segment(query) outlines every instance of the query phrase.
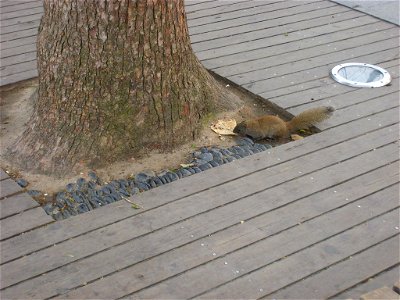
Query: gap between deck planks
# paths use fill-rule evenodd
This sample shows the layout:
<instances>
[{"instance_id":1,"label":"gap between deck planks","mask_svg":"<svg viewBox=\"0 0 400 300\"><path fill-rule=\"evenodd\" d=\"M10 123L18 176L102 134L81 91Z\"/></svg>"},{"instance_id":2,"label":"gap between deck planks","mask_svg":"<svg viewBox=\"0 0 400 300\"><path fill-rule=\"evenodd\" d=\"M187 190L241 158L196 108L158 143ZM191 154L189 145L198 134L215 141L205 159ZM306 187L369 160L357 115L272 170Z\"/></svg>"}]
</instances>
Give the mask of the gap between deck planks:
<instances>
[{"instance_id":1,"label":"gap between deck planks","mask_svg":"<svg viewBox=\"0 0 400 300\"><path fill-rule=\"evenodd\" d=\"M276 160L276 150L272 149L270 155L266 153L257 157L263 157L263 160L245 159L235 162L234 167L229 167L230 172L224 170L229 166L224 166L209 171L196 177L196 185L188 187L185 180L174 183L170 186L157 189L164 194L163 200L158 201L153 196L157 191L150 191L138 197L135 201L140 201L144 206L144 211L139 213L135 211L115 208L113 214L104 214L101 208L86 215L84 220L80 218L74 218L74 220L66 220L62 223L70 229L66 232L61 229L59 223L48 226L45 233L35 230L22 236L16 237L0 244L2 249L2 260L5 262L44 248L81 234L95 230L99 227L106 226L145 212L146 210L150 210L165 206L169 203L200 192L212 187L217 187L222 184L256 171L266 168L280 165L286 161L290 161L301 156L348 140L355 136L362 135L376 129L376 123L380 121L382 126L393 124L393 119L398 118L397 108L389 109L369 117L359 118L354 115L354 119L359 119L352 123L352 127L345 129L340 126L331 130L327 130L319 134L318 139L314 136L308 138L307 143L300 141L279 147L279 157L281 161ZM331 136L335 136L334 141ZM109 207L118 206L116 204Z\"/></svg>"},{"instance_id":2,"label":"gap between deck planks","mask_svg":"<svg viewBox=\"0 0 400 300\"><path fill-rule=\"evenodd\" d=\"M339 209L298 225L289 221L294 225L283 231L279 231L279 237L274 233L274 229L253 231L260 229L255 223L253 227L247 228L247 234L239 229L240 225L235 226L235 235L231 229L231 235L217 233L212 236L192 243L150 261L141 263L105 279L115 284L115 288L107 292L102 286L102 282L98 281L89 286L82 287L66 296L72 298L78 294L87 297L95 297L99 295L125 297L127 293L139 290L148 285L153 292L148 294L145 288L143 294L135 295L135 298L154 298L157 294L169 298L192 298L203 289L208 289L220 283L224 283L239 276L255 267L259 266L261 260L279 259L284 255L290 255L290 247L283 248L276 245L267 247L271 240L277 240L287 247L288 240L296 240L291 242L292 251L299 251L298 247L307 247L308 243L316 242L330 234L359 222L361 217L362 222L372 216L365 212L357 214L352 221L343 222L347 216L360 203L365 205L366 199L362 201L350 204L349 207ZM312 228L314 234L317 226L321 226L317 235L306 238ZM343 221L342 226L332 226L335 219ZM391 204L382 210L393 207L395 198L391 192ZM193 254L189 257L179 255L188 251ZM160 283L158 280L167 278L172 275L176 275L164 282ZM158 265L157 269L147 269L149 265ZM259 220L262 225L267 222L267 216L264 216L264 220ZM372 205L381 199L377 194ZM134 274L141 274L140 278L134 279ZM344 210L348 210L347 215L341 216ZM176 292L170 294L167 289ZM128 277L135 281L129 282ZM279 228L282 223L274 227ZM200 246L203 241L204 246ZM213 253L217 254L213 258Z\"/></svg>"},{"instance_id":3,"label":"gap between deck planks","mask_svg":"<svg viewBox=\"0 0 400 300\"><path fill-rule=\"evenodd\" d=\"M3 266L9 270L16 270L24 274L17 274L14 276L20 280L25 276L29 276L29 269L36 273L45 272L49 272L43 269L44 265L37 265L37 262L43 261L41 258L42 256L47 257L53 257L53 255L46 253L48 252L61 251L57 249L60 249L66 253L70 251L74 252L74 259L68 257L62 258L57 256L57 262L48 262L54 267L54 263L58 264L64 261L72 261L80 257L76 251L80 251L86 255L88 254L89 248L91 248L93 244L91 241L91 235L98 242L102 239L102 244L105 245L107 239L114 240L112 248L112 251L121 251L127 255L132 249L132 245L125 243L130 241L128 237L129 234L133 235L129 229L132 225L137 229L133 236L137 234L140 230L140 228L147 229L146 223L150 220L152 220L152 227L156 226L156 222L162 222L157 227L161 228L168 224L162 225L164 221L160 219L155 220L151 215L153 214L147 214L146 218L142 219L138 219L128 220L117 225L115 224L109 228L106 228L98 232L97 235L95 231L91 234L82 236L80 239L79 237L75 240L69 240L62 244L56 245L59 247L52 247L47 251L45 250L34 254L23 259L23 265L28 267L28 270L23 271L24 266L17 267L16 263L19 264L19 261L12 262ZM251 179L252 178L248 178L245 185L237 183L229 184L224 184L224 199L219 199L219 194L220 196L222 191L215 191L212 196L208 196L209 193L203 192L199 197L191 197L194 199L192 200L193 204L189 205L194 211L198 214L210 204L206 202L201 202L201 207L196 207L196 203L200 204L198 198L200 197L203 199L213 199L212 206L218 205L217 203L224 205L222 209L230 208L228 207L226 202L229 194L235 195L233 201L229 199L230 205L236 206L248 199L238 194L243 194L244 190L260 191L260 187L258 187L259 184L257 182L253 183ZM317 170L320 169L327 170L325 165L328 162L322 162L322 157L325 157L326 155L323 150L316 153L321 155L320 159L318 154L313 156L315 157L309 159L306 157L303 158L304 165L302 169L304 174L311 172L306 169L312 166L313 169L317 168ZM164 214L167 210L169 213L168 222L171 222L172 214L179 214L179 219L186 218L183 214L191 214L190 210L185 212L179 211L180 203L176 203L177 205L176 207L172 206L172 208L163 208ZM291 180L282 171L278 174L274 176L269 168L265 174L258 174L263 177L269 178L271 182L269 182L270 186L274 186L274 181L278 180L282 175L287 180ZM390 149L396 149L393 144L393 147L389 146L382 148L387 150L383 150L377 149L375 153L373 150L370 155L377 155L379 158L379 153L382 151L390 151L381 155L384 157L393 157L392 153ZM43 295L36 295L32 294L34 286L39 286L45 290L48 289L43 286L44 282L40 283L40 284L29 281L25 284L29 284L34 285L27 289L30 290L30 296L35 297L43 297ZM362 151L362 146L363 142L358 143L356 138L351 145L356 148L353 150ZM48 278L55 278L55 274L48 273L44 276L40 276L39 281L45 281L50 279ZM286 168L282 166L281 170L287 170L287 173L291 174L296 173L295 168L287 166ZM12 283L8 281L13 277L9 272L9 277L4 279L3 280L3 288ZM379 140L385 137L386 134L379 133L379 138L371 137L379 146ZM98 254L99 250L98 243L96 249L91 250L96 251L97 255L101 256L108 255L107 251L102 251ZM118 249L114 247L122 243L117 241L122 237L124 237L122 248L127 248L125 249ZM218 214L219 210L214 208L208 213L208 210L204 211L207 213L205 216L208 214ZM27 290L18 285L10 290L14 290L11 294L15 293L17 289L18 290ZM367 156L361 155L359 159L362 161L368 159L368 154L364 154ZM335 151L335 147L329 150L335 153L341 153L340 147ZM94 260L98 262L103 260L96 260L96 256L92 256L87 259L90 261ZM351 148L341 155L351 155ZM232 212L229 212L228 222L232 222ZM343 159L345 158L340 158L340 155L336 155L335 159L342 160L342 164L344 164ZM115 268L122 268L118 267L116 262L115 262L109 266ZM76 282L79 273L75 272L73 277ZM80 245L79 250L75 249L74 243L78 243ZM92 269L96 266L96 262L91 269L97 274L100 270ZM153 211L154 216L159 215L161 211ZM386 130L388 133L388 137L393 136L392 132ZM249 207L254 207L258 200L257 201L257 197L254 204L249 205ZM153 228L153 234L148 238L154 238L155 234ZM61 268L59 273L63 274L62 277L65 277L65 273L64 275ZM148 253L149 249L146 251L138 251L143 253ZM186 204L188 204L189 199L184 199ZM263 184L262 191L266 190L265 189L264 182ZM209 223L210 222L209 218L206 218L206 222ZM190 220L187 226L194 221ZM246 212L242 212L242 217L244 216ZM117 235L111 233L113 232L118 232ZM126 263L124 259L122 259L122 263ZM102 270L107 267L106 266L102 266ZM243 211L238 209L233 210L236 211ZM144 244L143 239L140 244ZM134 225L132 222L136 223L138 225ZM175 224L172 228L177 227ZM355 159L357 162L357 154ZM145 224L141 223L145 220ZM360 166L359 170L363 169ZM280 185L279 181L276 184ZM81 269L86 271L86 268ZM260 207L256 209L259 211ZM197 224L199 222L193 222ZM161 235L165 237L165 234ZM111 257L115 257L112 254ZM225 203L220 203L221 201ZM69 268L67 266L67 271ZM355 169L354 167L351 169ZM277 177L276 179L273 177ZM287 184L285 180L286 186ZM137 251L133 252L137 253ZM5 294L7 290L6 288ZM384 142L387 143L388 141ZM238 202L236 201L241 200ZM67 249L72 248L69 250Z\"/></svg>"}]
</instances>

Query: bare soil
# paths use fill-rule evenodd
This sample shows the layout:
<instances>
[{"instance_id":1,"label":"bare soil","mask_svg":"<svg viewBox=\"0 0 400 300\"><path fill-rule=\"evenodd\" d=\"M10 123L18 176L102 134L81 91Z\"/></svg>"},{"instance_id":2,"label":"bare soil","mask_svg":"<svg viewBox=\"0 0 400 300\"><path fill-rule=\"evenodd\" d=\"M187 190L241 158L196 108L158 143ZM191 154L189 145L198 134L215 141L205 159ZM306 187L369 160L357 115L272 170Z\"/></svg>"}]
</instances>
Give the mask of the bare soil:
<instances>
[{"instance_id":1,"label":"bare soil","mask_svg":"<svg viewBox=\"0 0 400 300\"><path fill-rule=\"evenodd\" d=\"M277 114L273 105L242 90L228 82L218 78L220 86L232 100L235 104L234 109L221 113L216 114L214 119L208 121L198 139L183 145L169 153L152 152L140 159L132 158L128 160L114 163L105 168L94 170L105 182L114 179L125 178L133 174L149 170L157 172L167 169L178 169L182 163L187 163L192 152L201 147L213 146L226 147L236 144L238 137L232 136L220 136L209 129L212 123L220 119L235 119L237 122L265 114ZM32 96L38 85L37 78L1 88L0 89L1 98L0 103L0 166L14 177L22 177L30 183L28 188L39 190L50 195L63 189L67 183L73 182L80 177L87 178L88 169L82 165L80 172L61 179L51 177L39 174L28 173L14 168L4 157L5 150L22 134L33 110Z\"/></svg>"}]
</instances>

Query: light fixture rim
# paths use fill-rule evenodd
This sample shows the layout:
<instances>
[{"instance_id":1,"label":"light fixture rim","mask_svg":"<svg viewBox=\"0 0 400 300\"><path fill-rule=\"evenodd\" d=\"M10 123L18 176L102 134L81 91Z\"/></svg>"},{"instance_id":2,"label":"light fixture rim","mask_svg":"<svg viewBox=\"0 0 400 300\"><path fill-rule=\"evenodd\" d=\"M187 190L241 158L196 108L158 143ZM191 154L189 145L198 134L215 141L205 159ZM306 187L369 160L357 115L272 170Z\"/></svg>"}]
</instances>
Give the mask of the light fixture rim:
<instances>
[{"instance_id":1,"label":"light fixture rim","mask_svg":"<svg viewBox=\"0 0 400 300\"><path fill-rule=\"evenodd\" d=\"M386 70L378 66L366 63L351 62L347 63L344 63L337 65L333 68L330 73L331 77L336 81L342 84L354 87L366 87L373 88L385 86L391 82L391 78L390 73ZM343 68L349 66L363 66L371 68L376 70L382 73L383 77L381 80L367 83L349 80L339 75L339 70Z\"/></svg>"}]
</instances>

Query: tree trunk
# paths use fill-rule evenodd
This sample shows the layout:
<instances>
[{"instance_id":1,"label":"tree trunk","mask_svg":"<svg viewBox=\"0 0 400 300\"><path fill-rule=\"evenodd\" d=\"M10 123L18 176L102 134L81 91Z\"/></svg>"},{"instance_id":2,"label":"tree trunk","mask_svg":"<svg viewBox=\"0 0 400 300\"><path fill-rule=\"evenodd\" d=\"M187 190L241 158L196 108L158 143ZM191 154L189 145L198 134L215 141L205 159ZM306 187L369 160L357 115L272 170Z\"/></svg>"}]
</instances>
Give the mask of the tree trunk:
<instances>
[{"instance_id":1,"label":"tree trunk","mask_svg":"<svg viewBox=\"0 0 400 300\"><path fill-rule=\"evenodd\" d=\"M196 136L204 117L215 109L215 103L220 92L211 76L201 65L193 53L190 43L183 0L166 1L162 0L106 0L80 1L44 0L44 15L41 21L37 44L38 55L39 89L33 115L26 130L10 151L11 159L26 170L32 170L55 175L62 175L73 170L79 161L91 167L97 167L129 157L136 157L152 149L167 150Z\"/></svg>"}]
</instances>

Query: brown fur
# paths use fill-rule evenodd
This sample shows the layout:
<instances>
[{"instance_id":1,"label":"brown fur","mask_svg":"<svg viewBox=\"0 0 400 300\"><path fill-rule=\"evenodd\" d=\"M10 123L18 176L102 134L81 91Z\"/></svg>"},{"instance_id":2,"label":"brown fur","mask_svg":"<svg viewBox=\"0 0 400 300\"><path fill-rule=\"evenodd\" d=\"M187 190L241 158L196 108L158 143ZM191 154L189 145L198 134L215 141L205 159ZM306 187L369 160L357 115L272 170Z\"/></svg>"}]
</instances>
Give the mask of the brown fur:
<instances>
[{"instance_id":1,"label":"brown fur","mask_svg":"<svg viewBox=\"0 0 400 300\"><path fill-rule=\"evenodd\" d=\"M288 122L283 121L281 118L271 115L266 115L255 119L243 121L236 126L233 131L238 134L249 136L256 140L276 137L281 138L288 137L290 133L292 133L300 129L305 129L330 117L334 111L334 107L319 107L307 110L301 113Z\"/></svg>"}]
</instances>

